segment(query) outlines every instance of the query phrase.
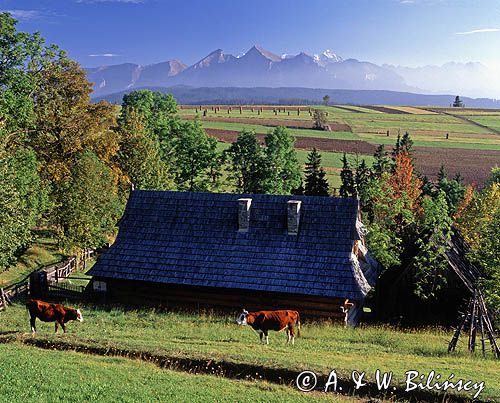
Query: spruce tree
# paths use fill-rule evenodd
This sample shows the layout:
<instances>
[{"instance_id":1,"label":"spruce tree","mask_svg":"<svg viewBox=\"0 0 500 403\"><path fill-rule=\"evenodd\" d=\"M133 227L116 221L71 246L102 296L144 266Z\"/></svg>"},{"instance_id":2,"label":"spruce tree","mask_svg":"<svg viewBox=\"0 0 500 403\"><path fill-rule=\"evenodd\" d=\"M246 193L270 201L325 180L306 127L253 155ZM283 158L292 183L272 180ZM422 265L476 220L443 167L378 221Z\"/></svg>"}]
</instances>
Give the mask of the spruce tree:
<instances>
[{"instance_id":1,"label":"spruce tree","mask_svg":"<svg viewBox=\"0 0 500 403\"><path fill-rule=\"evenodd\" d=\"M305 174L305 185L304 194L314 196L329 196L329 186L328 182L326 178L326 173L321 166L321 155L317 152L316 148L312 148L314 149L308 154L308 159L306 163Z\"/></svg>"},{"instance_id":2,"label":"spruce tree","mask_svg":"<svg viewBox=\"0 0 500 403\"><path fill-rule=\"evenodd\" d=\"M350 197L355 195L355 189L354 176L349 162L347 158L345 152L342 159L343 166L340 175L342 184L339 191L341 197Z\"/></svg>"}]
</instances>

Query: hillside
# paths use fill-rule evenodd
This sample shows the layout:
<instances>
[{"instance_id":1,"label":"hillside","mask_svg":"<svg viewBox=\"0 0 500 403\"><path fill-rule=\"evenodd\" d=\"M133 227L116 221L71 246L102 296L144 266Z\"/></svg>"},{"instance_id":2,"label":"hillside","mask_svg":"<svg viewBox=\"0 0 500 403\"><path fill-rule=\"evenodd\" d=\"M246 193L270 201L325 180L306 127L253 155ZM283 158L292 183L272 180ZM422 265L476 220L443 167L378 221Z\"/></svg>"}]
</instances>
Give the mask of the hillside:
<instances>
[{"instance_id":1,"label":"hillside","mask_svg":"<svg viewBox=\"0 0 500 403\"><path fill-rule=\"evenodd\" d=\"M380 90L357 90L295 87L281 87L277 88L255 87L248 88L240 87L196 87L181 85L167 87L150 87L132 88L103 96L94 95L94 101L107 100L113 103L121 103L123 95L137 89L148 89L172 94L180 104L263 104L286 105L313 105L322 103L322 98L326 95L330 95L330 104L377 105L388 105L395 106L399 105L422 106L449 106L455 96L451 94L443 95L417 94L418 93ZM461 97L466 106L477 108L500 108L500 101L483 97L477 99Z\"/></svg>"}]
</instances>

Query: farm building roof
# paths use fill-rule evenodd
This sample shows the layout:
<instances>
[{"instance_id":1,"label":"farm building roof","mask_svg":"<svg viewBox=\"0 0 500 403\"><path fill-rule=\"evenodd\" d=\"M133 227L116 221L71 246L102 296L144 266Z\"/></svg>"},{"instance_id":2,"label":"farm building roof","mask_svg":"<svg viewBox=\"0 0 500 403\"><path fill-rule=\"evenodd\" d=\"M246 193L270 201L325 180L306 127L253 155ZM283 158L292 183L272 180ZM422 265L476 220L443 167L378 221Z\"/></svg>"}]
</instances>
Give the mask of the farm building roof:
<instances>
[{"instance_id":1,"label":"farm building roof","mask_svg":"<svg viewBox=\"0 0 500 403\"><path fill-rule=\"evenodd\" d=\"M100 257L89 274L101 278L110 278L196 286L217 287L356 299L362 299L371 288L352 252L354 242L360 238L357 228L358 203L356 199L344 198L300 196L251 195L137 190L132 192L120 223L117 239L110 249ZM295 236L288 233L287 206L290 200L301 201L299 230ZM247 233L238 230L238 200L243 197L252 199Z\"/></svg>"}]
</instances>

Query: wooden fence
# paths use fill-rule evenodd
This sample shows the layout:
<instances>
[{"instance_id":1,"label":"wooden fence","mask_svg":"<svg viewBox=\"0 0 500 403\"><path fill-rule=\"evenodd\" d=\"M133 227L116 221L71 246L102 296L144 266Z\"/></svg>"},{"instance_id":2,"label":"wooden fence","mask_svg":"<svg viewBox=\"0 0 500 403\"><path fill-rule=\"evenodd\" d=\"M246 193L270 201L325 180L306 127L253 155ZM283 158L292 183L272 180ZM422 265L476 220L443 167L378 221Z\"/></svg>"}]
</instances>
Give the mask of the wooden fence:
<instances>
[{"instance_id":1,"label":"wooden fence","mask_svg":"<svg viewBox=\"0 0 500 403\"><path fill-rule=\"evenodd\" d=\"M34 282L39 283L38 280L42 278L44 279L45 285L48 288L56 284L65 279L79 267L86 268L86 263L91 257L95 255L96 251L92 249L88 250L85 250L82 255L78 257L74 256L68 258L63 262L42 268L34 272L19 282L4 288L0 288L0 310L4 309L15 299L20 297L29 295L34 291L33 287L35 287ZM70 286L66 284L63 286Z\"/></svg>"}]
</instances>

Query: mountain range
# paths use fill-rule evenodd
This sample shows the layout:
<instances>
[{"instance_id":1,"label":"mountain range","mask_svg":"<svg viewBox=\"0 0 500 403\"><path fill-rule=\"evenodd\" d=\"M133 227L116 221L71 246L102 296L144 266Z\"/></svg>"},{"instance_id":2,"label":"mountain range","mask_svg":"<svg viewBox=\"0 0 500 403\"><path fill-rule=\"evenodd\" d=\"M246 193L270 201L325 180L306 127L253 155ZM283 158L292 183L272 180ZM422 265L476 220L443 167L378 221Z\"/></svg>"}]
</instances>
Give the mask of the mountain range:
<instances>
[{"instance_id":1,"label":"mountain range","mask_svg":"<svg viewBox=\"0 0 500 403\"><path fill-rule=\"evenodd\" d=\"M487 76L487 69L479 63L451 63L441 66L427 66L419 68L376 64L354 59L345 59L329 50L320 54L310 55L303 52L296 55L278 55L258 46L254 46L239 57L226 53L221 49L215 50L194 64L189 66L176 59L154 64L144 65L128 63L90 68L86 69L90 81L94 83L94 98L102 98L112 94L130 91L134 89L155 87L160 88L183 86L212 88L217 87L269 87L273 88L284 87L317 88L347 90L383 90L418 93L437 93L441 91L463 95L468 95L460 91L468 77L476 77L472 88Z\"/></svg>"}]
</instances>

